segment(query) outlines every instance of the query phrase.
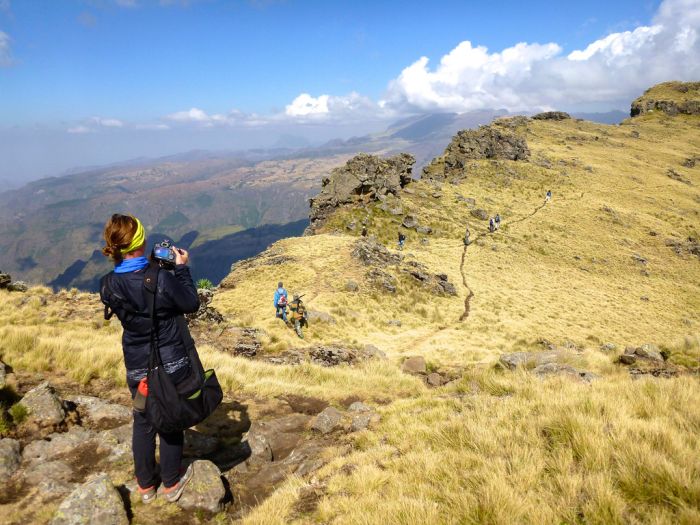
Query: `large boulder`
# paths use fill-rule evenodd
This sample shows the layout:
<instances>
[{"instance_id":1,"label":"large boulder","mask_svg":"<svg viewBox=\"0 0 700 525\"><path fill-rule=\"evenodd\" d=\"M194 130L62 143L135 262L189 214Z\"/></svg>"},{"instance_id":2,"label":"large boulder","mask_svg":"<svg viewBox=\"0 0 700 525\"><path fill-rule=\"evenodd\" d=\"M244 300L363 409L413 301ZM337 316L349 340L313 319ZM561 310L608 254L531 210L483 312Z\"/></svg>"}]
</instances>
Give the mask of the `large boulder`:
<instances>
[{"instance_id":1,"label":"large boulder","mask_svg":"<svg viewBox=\"0 0 700 525\"><path fill-rule=\"evenodd\" d=\"M29 418L40 426L45 427L55 426L60 424L64 421L65 415L65 411L62 403L52 386L48 382L44 382L39 385L30 391L21 399L19 403L26 408Z\"/></svg>"},{"instance_id":2,"label":"large boulder","mask_svg":"<svg viewBox=\"0 0 700 525\"><path fill-rule=\"evenodd\" d=\"M129 521L121 496L107 474L102 473L94 476L74 490L60 505L50 523L52 525L128 525Z\"/></svg>"},{"instance_id":3,"label":"large boulder","mask_svg":"<svg viewBox=\"0 0 700 525\"><path fill-rule=\"evenodd\" d=\"M199 460L192 463L193 473L192 478L186 486L184 492L176 504L185 509L201 509L209 512L216 513L222 511L226 495L226 490L221 477L221 472L217 466L210 461L204 460Z\"/></svg>"},{"instance_id":4,"label":"large boulder","mask_svg":"<svg viewBox=\"0 0 700 525\"><path fill-rule=\"evenodd\" d=\"M3 482L12 476L19 466L21 461L20 454L20 445L18 440L7 438L0 439L0 482Z\"/></svg>"},{"instance_id":5,"label":"large boulder","mask_svg":"<svg viewBox=\"0 0 700 525\"><path fill-rule=\"evenodd\" d=\"M310 225L307 231L312 234L316 232L326 220L338 207L371 201L378 200L380 196L392 195L399 196L400 190L412 181L412 167L415 162L414 156L403 153L389 158L385 158L361 153L348 161L345 166L334 169L329 177L323 179L321 192L315 197L310 200Z\"/></svg>"},{"instance_id":6,"label":"large boulder","mask_svg":"<svg viewBox=\"0 0 700 525\"><path fill-rule=\"evenodd\" d=\"M402 368L403 372L411 374L425 374L427 371L427 367L425 359L423 356L415 356L407 358L403 363Z\"/></svg>"},{"instance_id":7,"label":"large boulder","mask_svg":"<svg viewBox=\"0 0 700 525\"><path fill-rule=\"evenodd\" d=\"M71 396L65 399L75 404L82 419L84 419L95 425L106 425L113 424L116 426L121 423L131 420L132 410L122 405L111 403L100 398L92 396L82 395Z\"/></svg>"},{"instance_id":8,"label":"large boulder","mask_svg":"<svg viewBox=\"0 0 700 525\"><path fill-rule=\"evenodd\" d=\"M309 415L298 413L267 421L254 421L244 437L250 448L252 460L273 461L278 461L286 457L298 444L312 419Z\"/></svg>"},{"instance_id":9,"label":"large boulder","mask_svg":"<svg viewBox=\"0 0 700 525\"><path fill-rule=\"evenodd\" d=\"M343 424L343 413L332 407L328 407L321 412L315 419L312 425L313 429L323 434L327 434L335 430L342 428Z\"/></svg>"}]
</instances>

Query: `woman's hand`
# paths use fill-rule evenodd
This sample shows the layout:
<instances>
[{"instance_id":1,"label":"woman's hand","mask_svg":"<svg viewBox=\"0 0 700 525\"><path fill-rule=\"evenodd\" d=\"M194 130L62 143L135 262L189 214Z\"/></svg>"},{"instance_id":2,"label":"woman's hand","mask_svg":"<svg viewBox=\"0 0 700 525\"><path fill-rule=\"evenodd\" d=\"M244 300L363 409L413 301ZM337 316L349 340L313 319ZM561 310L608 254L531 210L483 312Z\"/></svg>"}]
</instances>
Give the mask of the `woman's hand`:
<instances>
[{"instance_id":1,"label":"woman's hand","mask_svg":"<svg viewBox=\"0 0 700 525\"><path fill-rule=\"evenodd\" d=\"M174 247L175 257L176 255L175 264L178 265L185 265L187 264L189 260L189 256L188 252L184 249L182 249Z\"/></svg>"}]
</instances>

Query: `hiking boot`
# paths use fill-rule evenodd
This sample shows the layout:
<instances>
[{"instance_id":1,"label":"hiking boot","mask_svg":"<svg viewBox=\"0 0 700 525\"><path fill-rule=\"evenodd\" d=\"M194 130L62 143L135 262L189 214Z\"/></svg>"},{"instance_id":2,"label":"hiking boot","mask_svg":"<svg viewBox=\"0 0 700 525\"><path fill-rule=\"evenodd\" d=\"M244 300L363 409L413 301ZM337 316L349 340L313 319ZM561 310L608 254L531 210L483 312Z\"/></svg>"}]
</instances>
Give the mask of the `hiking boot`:
<instances>
[{"instance_id":1,"label":"hiking boot","mask_svg":"<svg viewBox=\"0 0 700 525\"><path fill-rule=\"evenodd\" d=\"M147 504L152 503L155 499L157 494L155 485L145 488L141 488L137 483L137 488L139 495L140 493L142 503Z\"/></svg>"},{"instance_id":2,"label":"hiking boot","mask_svg":"<svg viewBox=\"0 0 700 525\"><path fill-rule=\"evenodd\" d=\"M174 485L170 487L161 487L161 495L163 495L167 501L172 503L177 501L181 496L187 484L193 476L193 464L190 464L178 482Z\"/></svg>"}]
</instances>

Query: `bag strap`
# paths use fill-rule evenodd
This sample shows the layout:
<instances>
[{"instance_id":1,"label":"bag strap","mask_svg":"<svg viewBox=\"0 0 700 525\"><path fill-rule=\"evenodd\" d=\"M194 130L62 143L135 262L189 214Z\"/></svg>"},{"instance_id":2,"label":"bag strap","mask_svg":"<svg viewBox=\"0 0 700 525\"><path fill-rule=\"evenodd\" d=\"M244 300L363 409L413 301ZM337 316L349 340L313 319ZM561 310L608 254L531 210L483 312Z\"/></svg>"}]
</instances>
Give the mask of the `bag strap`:
<instances>
[{"instance_id":1,"label":"bag strap","mask_svg":"<svg viewBox=\"0 0 700 525\"><path fill-rule=\"evenodd\" d=\"M150 332L150 345L151 349L149 359L149 372L157 366L163 366L158 346L156 306L155 301L156 301L158 277L160 266L156 264L152 264L148 266L144 275L144 289L146 293L146 298L147 308L149 312L151 321Z\"/></svg>"}]
</instances>

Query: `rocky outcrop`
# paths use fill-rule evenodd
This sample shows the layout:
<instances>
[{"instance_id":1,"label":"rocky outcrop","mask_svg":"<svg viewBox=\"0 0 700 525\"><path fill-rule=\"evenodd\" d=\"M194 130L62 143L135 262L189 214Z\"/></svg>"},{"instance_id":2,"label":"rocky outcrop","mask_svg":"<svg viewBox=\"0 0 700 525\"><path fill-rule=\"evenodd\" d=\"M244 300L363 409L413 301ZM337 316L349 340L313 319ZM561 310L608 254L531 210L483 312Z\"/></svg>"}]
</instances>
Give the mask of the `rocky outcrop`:
<instances>
[{"instance_id":1,"label":"rocky outcrop","mask_svg":"<svg viewBox=\"0 0 700 525\"><path fill-rule=\"evenodd\" d=\"M436 295L444 295L457 296L457 291L453 283L449 282L447 274L431 274L425 265L416 261L410 261L400 270L409 275L432 293Z\"/></svg>"},{"instance_id":2,"label":"rocky outcrop","mask_svg":"<svg viewBox=\"0 0 700 525\"><path fill-rule=\"evenodd\" d=\"M200 303L199 309L195 312L191 314L187 314L186 317L190 324L198 322L213 323L220 323L224 321L223 315L210 305L214 296L214 290L200 288L197 291Z\"/></svg>"},{"instance_id":3,"label":"rocky outcrop","mask_svg":"<svg viewBox=\"0 0 700 525\"><path fill-rule=\"evenodd\" d=\"M666 82L653 87L649 89L640 97L632 103L630 114L633 117L655 112L661 112L670 116L674 116L679 114L700 115L700 82Z\"/></svg>"},{"instance_id":4,"label":"rocky outcrop","mask_svg":"<svg viewBox=\"0 0 700 525\"><path fill-rule=\"evenodd\" d=\"M562 376L586 383L599 379L599 376L588 371L575 368L561 361L565 360L567 356L567 352L558 350L550 350L543 352L518 352L507 354L502 354L499 359L499 365L510 370L523 369L529 370L537 377L541 379L554 376Z\"/></svg>"},{"instance_id":5,"label":"rocky outcrop","mask_svg":"<svg viewBox=\"0 0 700 525\"><path fill-rule=\"evenodd\" d=\"M562 120L571 119L571 117L568 113L560 111L547 111L549 112L544 112L536 114L537 115L532 116L532 119L539 120Z\"/></svg>"},{"instance_id":6,"label":"rocky outcrop","mask_svg":"<svg viewBox=\"0 0 700 525\"><path fill-rule=\"evenodd\" d=\"M6 273L0 272L0 289L6 289L12 292L25 292L28 290L28 286L25 282L21 281L13 281L10 275Z\"/></svg>"},{"instance_id":7,"label":"rocky outcrop","mask_svg":"<svg viewBox=\"0 0 700 525\"><path fill-rule=\"evenodd\" d=\"M365 154L360 154L349 160L346 165L333 170L330 176L323 179L321 192L315 197L310 200L310 223L307 233L312 234L316 232L336 209L342 206L364 203L380 200L388 195L398 196L401 189L412 181L412 167L415 162L414 156L402 153L393 157L386 158Z\"/></svg>"},{"instance_id":8,"label":"rocky outcrop","mask_svg":"<svg viewBox=\"0 0 700 525\"><path fill-rule=\"evenodd\" d=\"M403 256L399 254L391 252L382 244L371 238L361 238L355 244L352 252L352 256L357 259L365 265L370 266L377 266L384 267L390 265L397 265L401 263Z\"/></svg>"},{"instance_id":9,"label":"rocky outcrop","mask_svg":"<svg viewBox=\"0 0 700 525\"><path fill-rule=\"evenodd\" d=\"M432 165L425 170L426 175L434 180L453 180L462 178L466 173L467 161L483 159L526 160L530 157L530 151L524 138L499 122L486 126L482 126L476 130L462 130L455 135L445 151L442 161L442 171L439 166L440 161L434 161Z\"/></svg>"},{"instance_id":10,"label":"rocky outcrop","mask_svg":"<svg viewBox=\"0 0 700 525\"><path fill-rule=\"evenodd\" d=\"M98 474L74 490L60 505L50 523L52 525L128 525L129 521L123 502L120 495L107 474Z\"/></svg>"},{"instance_id":11,"label":"rocky outcrop","mask_svg":"<svg viewBox=\"0 0 700 525\"><path fill-rule=\"evenodd\" d=\"M659 348L652 344L645 344L639 347L627 347L624 353L619 358L619 363L630 365L635 364L640 359L650 361L663 362L664 359Z\"/></svg>"},{"instance_id":12,"label":"rocky outcrop","mask_svg":"<svg viewBox=\"0 0 700 525\"><path fill-rule=\"evenodd\" d=\"M65 411L61 401L52 386L47 382L43 382L25 395L19 403L25 407L30 418L41 427L48 427L60 425L63 421L65 417Z\"/></svg>"}]
</instances>

